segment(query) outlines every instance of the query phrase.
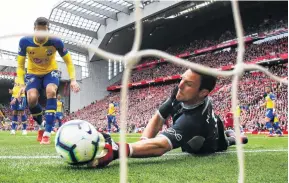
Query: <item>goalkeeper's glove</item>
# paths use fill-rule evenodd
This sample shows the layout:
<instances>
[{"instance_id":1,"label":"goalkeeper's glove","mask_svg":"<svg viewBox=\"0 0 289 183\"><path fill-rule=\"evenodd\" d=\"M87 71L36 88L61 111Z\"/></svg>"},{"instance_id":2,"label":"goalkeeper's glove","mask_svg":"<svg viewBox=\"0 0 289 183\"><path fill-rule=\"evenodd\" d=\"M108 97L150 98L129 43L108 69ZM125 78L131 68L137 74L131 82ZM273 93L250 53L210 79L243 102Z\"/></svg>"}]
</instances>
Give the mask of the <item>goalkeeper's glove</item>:
<instances>
[{"instance_id":1,"label":"goalkeeper's glove","mask_svg":"<svg viewBox=\"0 0 289 183\"><path fill-rule=\"evenodd\" d=\"M163 119L167 119L171 113L173 109L173 104L176 99L176 96L178 92L178 87L175 87L172 92L170 98L168 99L160 106L159 111L160 114Z\"/></svg>"},{"instance_id":2,"label":"goalkeeper's glove","mask_svg":"<svg viewBox=\"0 0 289 183\"><path fill-rule=\"evenodd\" d=\"M105 144L104 148L106 152L105 156L102 156L104 157L94 159L93 161L88 164L89 167L100 168L106 167L108 165L114 160L119 158L119 144L114 142L111 138L111 136L107 134L103 133L102 134L105 139ZM129 156L130 152L129 144L126 143L125 145L126 147L127 156Z\"/></svg>"}]
</instances>

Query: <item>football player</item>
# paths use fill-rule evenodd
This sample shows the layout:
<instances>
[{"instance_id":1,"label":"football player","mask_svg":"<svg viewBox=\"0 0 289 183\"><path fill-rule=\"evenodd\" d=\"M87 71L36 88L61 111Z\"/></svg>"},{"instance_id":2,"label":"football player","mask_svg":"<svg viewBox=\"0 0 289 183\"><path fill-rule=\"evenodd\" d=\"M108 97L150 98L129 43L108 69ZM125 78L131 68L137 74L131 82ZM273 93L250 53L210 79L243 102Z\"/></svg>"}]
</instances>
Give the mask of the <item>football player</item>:
<instances>
[{"instance_id":1,"label":"football player","mask_svg":"<svg viewBox=\"0 0 289 183\"><path fill-rule=\"evenodd\" d=\"M108 134L110 134L111 130L111 124L112 124L116 127L117 131L118 132L119 132L119 128L116 121L116 115L115 104L112 102L109 103L109 104L107 116L108 124Z\"/></svg>"},{"instance_id":2,"label":"football player","mask_svg":"<svg viewBox=\"0 0 289 183\"><path fill-rule=\"evenodd\" d=\"M14 81L14 86L12 90L9 89L9 93L12 94L10 105L11 105L12 113L12 118L11 133L9 134L15 135L17 129L18 121L18 116L21 116L22 128L22 135L27 135L27 130L26 132L27 124L27 117L25 113L26 103L26 98L25 93L22 93L19 98L19 95L18 97L19 92L24 85L24 81L23 81L17 77L16 77Z\"/></svg>"},{"instance_id":3,"label":"football player","mask_svg":"<svg viewBox=\"0 0 289 183\"><path fill-rule=\"evenodd\" d=\"M276 98L272 91L272 88L268 86L266 86L265 89L265 103L262 104L261 107L266 107L265 121L266 127L269 131L269 137L272 137L273 135L273 130L272 121L274 120L275 108L275 102Z\"/></svg>"},{"instance_id":4,"label":"football player","mask_svg":"<svg viewBox=\"0 0 289 183\"><path fill-rule=\"evenodd\" d=\"M39 130L37 140L42 144L50 144L50 137L55 119L55 115L57 106L56 93L59 83L59 75L57 62L55 58L57 51L66 64L70 78L70 86L73 92L78 92L80 89L75 77L75 70L70 53L66 49L63 42L59 39L45 36L35 36L33 37L25 37L20 40L19 44L17 74L19 80L23 83L25 78L26 87L22 87L19 93L19 96L26 91L29 109L35 121L40 125L42 125L42 108L38 102L39 90L44 89L46 92L46 99L47 97L45 116L46 122L45 131L42 129ZM43 17L40 17L35 20L34 27L34 31L49 31L49 20ZM28 57L27 72L25 76L25 62L26 56Z\"/></svg>"},{"instance_id":5,"label":"football player","mask_svg":"<svg viewBox=\"0 0 289 183\"><path fill-rule=\"evenodd\" d=\"M57 97L57 104L56 117L56 121L58 121L58 128L60 128L62 124L62 120L64 116L63 114L64 110L64 102L61 98L61 95L58 94Z\"/></svg>"},{"instance_id":6,"label":"football player","mask_svg":"<svg viewBox=\"0 0 289 183\"><path fill-rule=\"evenodd\" d=\"M236 141L234 131L229 131L224 134L224 125L220 118L214 112L211 101L207 95L214 89L217 80L215 77L199 73L189 69L182 75L182 79L179 84L174 90L172 94L161 106L149 122L142 135L142 140L134 143L126 144L126 154L128 157L137 158L153 157L160 156L169 151L181 147L183 152L202 154L212 153L226 150L230 145L234 145ZM111 138L108 134L104 134L106 141L105 147L108 153L103 158L93 160L89 165L93 167L103 167L107 165L112 161L119 158L119 145L113 142ZM165 131L158 134L164 122L171 115L173 119L173 126L169 128ZM242 137L242 142L247 144L248 140L246 137Z\"/></svg>"}]
</instances>

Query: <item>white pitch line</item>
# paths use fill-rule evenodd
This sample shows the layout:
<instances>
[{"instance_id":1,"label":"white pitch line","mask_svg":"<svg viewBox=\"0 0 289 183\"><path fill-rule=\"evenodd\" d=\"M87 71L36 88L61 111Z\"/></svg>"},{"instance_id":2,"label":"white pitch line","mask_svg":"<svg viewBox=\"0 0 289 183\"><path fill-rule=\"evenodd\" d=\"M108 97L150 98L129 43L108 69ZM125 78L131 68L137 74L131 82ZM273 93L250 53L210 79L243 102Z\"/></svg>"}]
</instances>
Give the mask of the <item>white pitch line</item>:
<instances>
[{"instance_id":1,"label":"white pitch line","mask_svg":"<svg viewBox=\"0 0 289 183\"><path fill-rule=\"evenodd\" d=\"M244 153L258 153L273 152L288 152L288 149L280 149L276 150L278 149L274 150L275 149L269 150L269 149L267 150L245 150ZM188 155L192 155L188 153L169 153L164 155L169 156L171 156L176 155L174 156ZM237 151L225 151L223 152L216 152L216 154L226 154L233 153L237 153Z\"/></svg>"},{"instance_id":2,"label":"white pitch line","mask_svg":"<svg viewBox=\"0 0 289 183\"><path fill-rule=\"evenodd\" d=\"M60 157L58 156L0 156L0 159L60 159ZM245 150L244 153L257 153L274 152L288 152L288 149L269 149L267 150ZM190 155L192 154L186 153L168 153L163 156L179 156ZM224 154L235 153L238 151L226 151L222 152L215 152L218 154Z\"/></svg>"},{"instance_id":3,"label":"white pitch line","mask_svg":"<svg viewBox=\"0 0 289 183\"><path fill-rule=\"evenodd\" d=\"M18 136L22 138L24 137L25 138L36 138L38 136ZM127 139L131 139L129 138L134 139L140 139L140 137L126 137Z\"/></svg>"},{"instance_id":4,"label":"white pitch line","mask_svg":"<svg viewBox=\"0 0 289 183\"><path fill-rule=\"evenodd\" d=\"M58 159L61 157L59 156L0 156L0 159Z\"/></svg>"},{"instance_id":5,"label":"white pitch line","mask_svg":"<svg viewBox=\"0 0 289 183\"><path fill-rule=\"evenodd\" d=\"M262 139L266 138L270 139L274 139L274 137L260 136L250 136L248 137L249 141L251 139ZM129 137L125 137L128 139L140 139L140 136L127 136ZM18 136L22 138L22 137L31 138L35 138L38 136ZM277 137L280 139L287 139L288 137L289 136L285 136L281 137ZM115 136L114 138L116 138Z\"/></svg>"}]
</instances>

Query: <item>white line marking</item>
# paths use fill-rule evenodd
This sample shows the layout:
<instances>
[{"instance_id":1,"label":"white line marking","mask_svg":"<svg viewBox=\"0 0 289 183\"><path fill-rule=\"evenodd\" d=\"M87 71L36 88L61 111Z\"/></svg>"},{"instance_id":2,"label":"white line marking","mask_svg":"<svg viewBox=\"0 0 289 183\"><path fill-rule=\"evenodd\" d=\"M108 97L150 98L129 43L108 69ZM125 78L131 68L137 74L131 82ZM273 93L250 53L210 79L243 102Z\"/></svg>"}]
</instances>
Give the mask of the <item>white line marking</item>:
<instances>
[{"instance_id":1,"label":"white line marking","mask_svg":"<svg viewBox=\"0 0 289 183\"><path fill-rule=\"evenodd\" d=\"M58 156L0 156L0 159L60 159L60 157ZM288 149L269 149L265 150L246 150L243 152L248 153L256 153L273 152L288 152ZM184 153L168 153L163 156L177 156L190 155L192 154ZM238 151L226 151L222 152L217 152L217 154L224 154L235 153Z\"/></svg>"},{"instance_id":2,"label":"white line marking","mask_svg":"<svg viewBox=\"0 0 289 183\"><path fill-rule=\"evenodd\" d=\"M258 153L273 152L288 152L288 149L284 149L274 150L275 149L269 150L269 149L267 150L245 150L244 153ZM164 155L169 156L171 156L176 155L174 156L188 155L192 155L188 153L169 153ZM237 153L237 151L225 151L223 152L216 152L216 154L226 154L233 153Z\"/></svg>"},{"instance_id":3,"label":"white line marking","mask_svg":"<svg viewBox=\"0 0 289 183\"><path fill-rule=\"evenodd\" d=\"M22 138L24 137L25 138L35 138L38 136L18 136ZM131 139L129 138L134 139L140 139L140 136L135 137L131 136L133 137L126 137L127 139ZM117 138L119 137L115 137L113 138Z\"/></svg>"}]
</instances>

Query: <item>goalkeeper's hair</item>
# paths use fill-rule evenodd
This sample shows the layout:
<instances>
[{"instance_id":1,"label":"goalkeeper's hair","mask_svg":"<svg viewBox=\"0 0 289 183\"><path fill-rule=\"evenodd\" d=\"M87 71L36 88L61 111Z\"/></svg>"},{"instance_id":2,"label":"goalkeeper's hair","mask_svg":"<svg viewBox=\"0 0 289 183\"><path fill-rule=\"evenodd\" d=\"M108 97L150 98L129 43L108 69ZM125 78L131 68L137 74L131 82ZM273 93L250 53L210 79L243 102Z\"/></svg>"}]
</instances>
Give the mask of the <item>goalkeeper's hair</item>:
<instances>
[{"instance_id":1,"label":"goalkeeper's hair","mask_svg":"<svg viewBox=\"0 0 289 183\"><path fill-rule=\"evenodd\" d=\"M200 86L199 90L206 89L210 92L214 89L217 81L217 77L213 76L198 72L192 69L189 69L193 72L196 73L201 76Z\"/></svg>"},{"instance_id":2,"label":"goalkeeper's hair","mask_svg":"<svg viewBox=\"0 0 289 183\"><path fill-rule=\"evenodd\" d=\"M49 27L49 20L47 18L43 17L39 17L35 20L34 25L35 26L40 25L41 26L45 26Z\"/></svg>"}]
</instances>

